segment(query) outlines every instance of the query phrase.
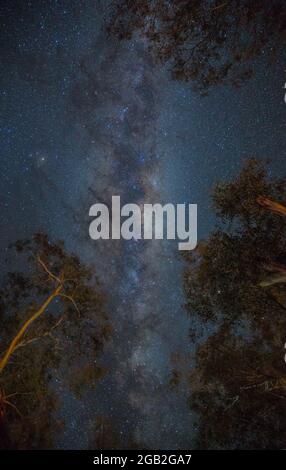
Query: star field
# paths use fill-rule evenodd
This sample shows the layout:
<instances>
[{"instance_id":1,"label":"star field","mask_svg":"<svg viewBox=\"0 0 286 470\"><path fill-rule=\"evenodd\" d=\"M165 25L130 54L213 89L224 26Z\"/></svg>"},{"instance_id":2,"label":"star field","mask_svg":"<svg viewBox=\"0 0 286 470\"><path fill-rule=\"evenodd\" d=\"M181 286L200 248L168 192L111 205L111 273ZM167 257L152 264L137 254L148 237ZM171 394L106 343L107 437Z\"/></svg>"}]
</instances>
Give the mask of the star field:
<instances>
[{"instance_id":1,"label":"star field","mask_svg":"<svg viewBox=\"0 0 286 470\"><path fill-rule=\"evenodd\" d=\"M120 195L123 203L198 203L198 225L200 238L207 236L215 222L210 201L211 188L216 181L233 176L250 155L271 159L271 172L285 175L285 122L284 83L286 79L282 58L266 71L264 62L257 63L256 77L240 90L218 88L205 98L194 93L189 85L171 80L168 70L154 65L143 40L119 43L105 34L103 27L107 6L104 1L60 1L34 2L4 1L1 6L1 51L2 63L0 81L1 119L0 125L1 145L1 250L3 254L11 241L28 236L40 229L45 230L53 239L64 239L68 247L94 266L108 296L108 309L114 328L114 334L104 353L103 361L109 371L93 393L88 393L84 400L77 400L65 389L60 376L54 378L55 384L64 396L64 404L61 413L66 422L66 429L56 445L61 448L85 448L88 443L88 433L97 415L103 415L114 424L124 446L137 441L147 448L176 449L190 446L196 430L195 421L188 408L186 390L174 391L169 388L173 355L189 360L193 345L188 337L189 321L183 307L182 273L183 263L174 243L162 241L91 241L88 236L88 213L90 205L96 202L111 204L111 195Z\"/></svg>"}]
</instances>

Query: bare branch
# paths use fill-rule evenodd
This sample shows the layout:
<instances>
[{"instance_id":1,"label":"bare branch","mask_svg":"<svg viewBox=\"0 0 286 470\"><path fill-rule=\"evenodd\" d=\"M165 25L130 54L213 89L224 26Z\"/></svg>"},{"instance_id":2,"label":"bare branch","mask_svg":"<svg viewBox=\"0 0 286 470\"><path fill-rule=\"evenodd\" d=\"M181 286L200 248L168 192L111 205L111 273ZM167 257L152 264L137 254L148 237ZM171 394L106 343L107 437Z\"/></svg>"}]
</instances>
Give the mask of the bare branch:
<instances>
[{"instance_id":1,"label":"bare branch","mask_svg":"<svg viewBox=\"0 0 286 470\"><path fill-rule=\"evenodd\" d=\"M56 276L50 271L46 265L41 259L38 255L37 258L37 260L41 266L42 266L49 276L50 277L56 281L60 284L62 284L62 280Z\"/></svg>"},{"instance_id":2,"label":"bare branch","mask_svg":"<svg viewBox=\"0 0 286 470\"><path fill-rule=\"evenodd\" d=\"M258 204L266 209L284 216L286 215L286 208L285 206L270 199L263 196L259 196L257 199L257 202Z\"/></svg>"},{"instance_id":3,"label":"bare branch","mask_svg":"<svg viewBox=\"0 0 286 470\"><path fill-rule=\"evenodd\" d=\"M44 313L49 305L59 294L62 289L62 282L49 296L44 302L41 306L31 317L27 319L18 332L11 342L6 352L0 361L0 374L7 364L15 349L18 344L26 332L26 331L33 322Z\"/></svg>"},{"instance_id":4,"label":"bare branch","mask_svg":"<svg viewBox=\"0 0 286 470\"><path fill-rule=\"evenodd\" d=\"M9 401L5 399L4 398L3 402L14 409L18 415L22 418L23 418L23 416L15 405Z\"/></svg>"},{"instance_id":5,"label":"bare branch","mask_svg":"<svg viewBox=\"0 0 286 470\"><path fill-rule=\"evenodd\" d=\"M17 395L30 395L33 393L31 392L17 392L10 394L4 397L5 401L8 398L10 398Z\"/></svg>"},{"instance_id":6,"label":"bare branch","mask_svg":"<svg viewBox=\"0 0 286 470\"><path fill-rule=\"evenodd\" d=\"M23 341L16 346L14 350L14 351L22 347L25 347L30 344L43 338L47 336L49 336L53 337L52 335L52 331L60 325L64 319L64 317L65 319L64 314L56 323L51 329L41 335L30 339L26 341Z\"/></svg>"},{"instance_id":7,"label":"bare branch","mask_svg":"<svg viewBox=\"0 0 286 470\"><path fill-rule=\"evenodd\" d=\"M240 395L236 395L236 396L232 398L232 403L231 401L230 405L226 406L224 410L224 411L228 410L234 406L236 404L240 397L238 396Z\"/></svg>"},{"instance_id":8,"label":"bare branch","mask_svg":"<svg viewBox=\"0 0 286 470\"><path fill-rule=\"evenodd\" d=\"M220 9L224 7L229 3L227 2L225 2L217 6L212 8L211 11L214 11Z\"/></svg>"},{"instance_id":9,"label":"bare branch","mask_svg":"<svg viewBox=\"0 0 286 470\"><path fill-rule=\"evenodd\" d=\"M68 296L70 295L60 293L59 295L58 293L58 296L69 299L73 304L79 315L80 317L80 311L75 301L72 296Z\"/></svg>"}]
</instances>

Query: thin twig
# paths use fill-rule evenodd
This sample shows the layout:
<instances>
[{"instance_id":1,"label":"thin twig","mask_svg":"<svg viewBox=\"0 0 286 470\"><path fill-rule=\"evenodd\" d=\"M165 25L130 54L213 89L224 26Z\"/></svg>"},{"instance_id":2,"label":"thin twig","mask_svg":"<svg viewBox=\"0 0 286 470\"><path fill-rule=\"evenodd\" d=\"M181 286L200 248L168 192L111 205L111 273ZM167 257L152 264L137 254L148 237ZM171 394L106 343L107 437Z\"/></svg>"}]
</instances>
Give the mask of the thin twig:
<instances>
[{"instance_id":1,"label":"thin twig","mask_svg":"<svg viewBox=\"0 0 286 470\"><path fill-rule=\"evenodd\" d=\"M77 305L75 301L72 297L73 296L70 296L66 294L59 294L60 297L63 297L69 299L73 304L79 315L80 317L80 310L79 310Z\"/></svg>"},{"instance_id":2,"label":"thin twig","mask_svg":"<svg viewBox=\"0 0 286 470\"><path fill-rule=\"evenodd\" d=\"M44 269L52 279L56 280L59 284L62 284L62 282L60 278L59 278L50 271L46 265L41 259L38 255L37 258L37 260L39 263Z\"/></svg>"},{"instance_id":3,"label":"thin twig","mask_svg":"<svg viewBox=\"0 0 286 470\"><path fill-rule=\"evenodd\" d=\"M49 336L53 337L54 336L50 333L56 328L57 328L64 319L64 315L63 315L50 330L46 332L41 335L30 339L26 341L24 341L20 343L15 347L14 351L19 348L27 346L27 345L39 340L40 339L41 339L44 337Z\"/></svg>"},{"instance_id":4,"label":"thin twig","mask_svg":"<svg viewBox=\"0 0 286 470\"><path fill-rule=\"evenodd\" d=\"M9 401L5 399L4 398L3 402L13 408L22 419L23 417L23 416L15 405Z\"/></svg>"}]
</instances>

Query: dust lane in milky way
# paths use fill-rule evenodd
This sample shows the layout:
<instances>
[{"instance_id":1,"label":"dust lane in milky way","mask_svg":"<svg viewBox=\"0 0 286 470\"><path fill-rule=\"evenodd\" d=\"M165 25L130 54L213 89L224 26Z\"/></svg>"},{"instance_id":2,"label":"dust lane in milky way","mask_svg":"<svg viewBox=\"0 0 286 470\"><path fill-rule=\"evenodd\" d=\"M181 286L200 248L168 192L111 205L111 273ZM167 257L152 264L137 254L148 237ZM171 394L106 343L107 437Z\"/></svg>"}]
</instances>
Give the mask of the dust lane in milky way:
<instances>
[{"instance_id":1,"label":"dust lane in milky way","mask_svg":"<svg viewBox=\"0 0 286 470\"><path fill-rule=\"evenodd\" d=\"M171 366L170 355L178 348L182 350L181 332L186 325L186 319L176 304L179 291L175 286L171 293L168 287L171 279L175 279L174 271L176 246L164 241L96 241L87 240L89 256L98 268L99 274L110 297L112 320L115 327L115 336L105 355L109 371L108 377L100 387L119 429L125 440L130 439L149 447L162 445L162 439L169 448L181 445L186 424L191 422L190 415L185 403L186 397L181 402L181 409L177 406L181 399L170 391ZM93 55L84 56L81 63L82 78L73 89L71 97L81 134L81 139L86 143L88 167L85 184L89 189L89 197L82 202L84 208L96 202L102 202L110 206L112 195L120 195L122 204L132 202L140 206L145 203L163 203L166 196L164 168L158 142L161 96L160 85L164 79L157 71L141 42L126 45L115 45L107 50L103 44L98 45L102 59L95 60ZM178 264L177 276L181 275ZM181 328L178 328L181 313ZM90 400L99 400L97 396Z\"/></svg>"}]
</instances>

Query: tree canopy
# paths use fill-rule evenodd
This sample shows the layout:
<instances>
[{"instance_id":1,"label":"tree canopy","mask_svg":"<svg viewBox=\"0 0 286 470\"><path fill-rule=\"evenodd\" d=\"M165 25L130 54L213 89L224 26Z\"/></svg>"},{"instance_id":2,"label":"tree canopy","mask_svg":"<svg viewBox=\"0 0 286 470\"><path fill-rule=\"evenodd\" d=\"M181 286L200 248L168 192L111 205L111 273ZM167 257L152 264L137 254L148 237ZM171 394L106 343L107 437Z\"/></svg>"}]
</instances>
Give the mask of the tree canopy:
<instances>
[{"instance_id":1,"label":"tree canopy","mask_svg":"<svg viewBox=\"0 0 286 470\"><path fill-rule=\"evenodd\" d=\"M193 337L198 343L195 365L190 374L190 406L198 415L198 446L207 448L282 448L285 442L286 430L284 419L286 401L286 365L284 360L286 335L286 291L285 287L286 209L283 204L286 200L286 179L270 178L266 167L251 158L236 178L229 182L218 183L213 194L213 204L219 221L217 227L196 251L186 256L185 289L187 300L187 308L191 315L192 323L197 324L198 317L204 326L202 337Z\"/></svg>"},{"instance_id":2,"label":"tree canopy","mask_svg":"<svg viewBox=\"0 0 286 470\"><path fill-rule=\"evenodd\" d=\"M120 39L131 39L135 33L140 33L146 40L153 55L158 62L167 64L171 71L173 78L185 81L191 81L195 89L204 94L215 85L223 83L239 86L252 75L254 60L261 55L268 55L274 59L275 54L285 41L286 11L284 2L280 0L269 2L261 0L209 0L142 0L138 2L130 0L112 1L112 12L108 20L107 31Z\"/></svg>"},{"instance_id":3,"label":"tree canopy","mask_svg":"<svg viewBox=\"0 0 286 470\"><path fill-rule=\"evenodd\" d=\"M39 233L30 239L17 242L11 247L16 255L17 267L23 267L16 272L9 272L1 285L1 326L0 385L1 389L0 404L1 411L0 428L4 448L8 446L15 448L45 448L52 447L55 437L63 424L59 419L57 413L63 387L68 387L77 394L86 387L92 387L100 376L97 358L105 342L109 338L111 331L104 307L104 296L94 272L77 257L66 250L63 242L51 242L45 234ZM64 382L59 385L53 379L60 374ZM9 263L13 262L9 256Z\"/></svg>"}]
</instances>

